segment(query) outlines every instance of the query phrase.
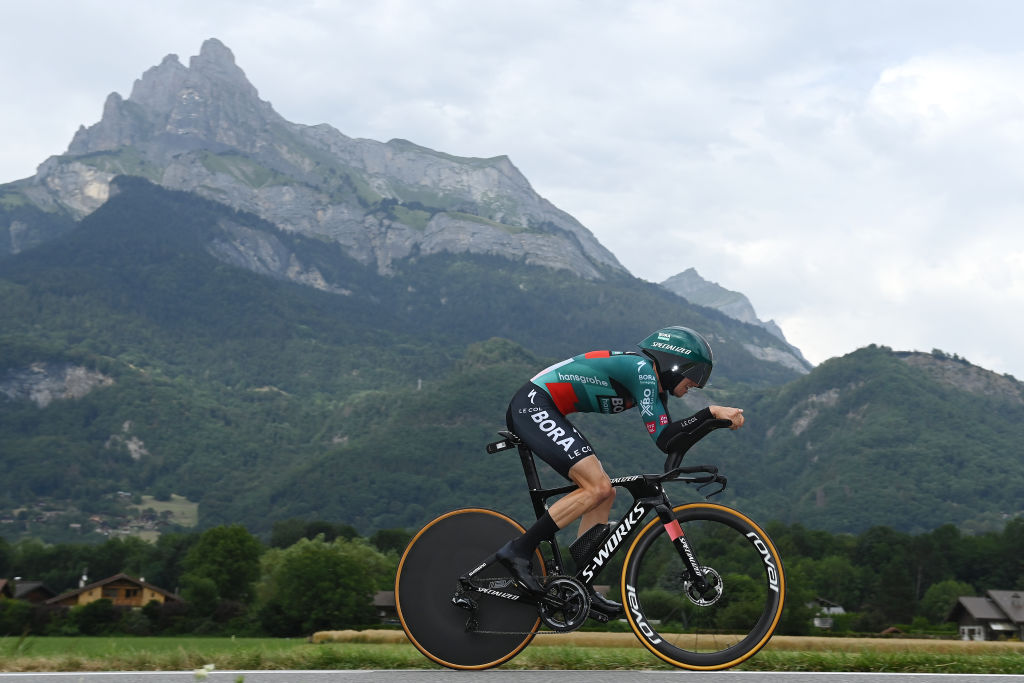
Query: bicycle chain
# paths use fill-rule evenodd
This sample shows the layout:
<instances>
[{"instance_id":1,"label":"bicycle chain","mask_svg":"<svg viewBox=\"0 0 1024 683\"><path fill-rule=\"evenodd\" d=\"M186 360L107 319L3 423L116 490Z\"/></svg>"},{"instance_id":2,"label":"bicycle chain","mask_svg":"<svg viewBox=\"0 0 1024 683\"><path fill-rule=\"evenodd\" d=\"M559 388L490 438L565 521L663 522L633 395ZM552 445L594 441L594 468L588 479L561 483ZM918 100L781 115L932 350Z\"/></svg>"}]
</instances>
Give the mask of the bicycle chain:
<instances>
[{"instance_id":1,"label":"bicycle chain","mask_svg":"<svg viewBox=\"0 0 1024 683\"><path fill-rule=\"evenodd\" d=\"M516 631L498 631L467 629L467 631L477 634L488 635L560 635L576 632L581 626L571 630L559 631L554 630L546 631L514 632ZM607 623L609 619L590 609L587 619L593 619L601 623ZM571 578L571 577L555 574L549 574L544 577L545 588L554 578Z\"/></svg>"},{"instance_id":2,"label":"bicycle chain","mask_svg":"<svg viewBox=\"0 0 1024 683\"><path fill-rule=\"evenodd\" d=\"M486 635L532 635L564 635L574 633L576 630L564 631L546 631L524 632L496 631L489 631L475 630L470 633Z\"/></svg>"},{"instance_id":3,"label":"bicycle chain","mask_svg":"<svg viewBox=\"0 0 1024 683\"><path fill-rule=\"evenodd\" d=\"M469 631L476 634L491 635L564 635L575 632L580 629L578 626L575 630L557 631L552 630L544 631L519 632L505 631L473 630ZM607 623L607 620L603 620L599 617L595 616L596 612L592 611L588 614L588 618L603 623Z\"/></svg>"}]
</instances>

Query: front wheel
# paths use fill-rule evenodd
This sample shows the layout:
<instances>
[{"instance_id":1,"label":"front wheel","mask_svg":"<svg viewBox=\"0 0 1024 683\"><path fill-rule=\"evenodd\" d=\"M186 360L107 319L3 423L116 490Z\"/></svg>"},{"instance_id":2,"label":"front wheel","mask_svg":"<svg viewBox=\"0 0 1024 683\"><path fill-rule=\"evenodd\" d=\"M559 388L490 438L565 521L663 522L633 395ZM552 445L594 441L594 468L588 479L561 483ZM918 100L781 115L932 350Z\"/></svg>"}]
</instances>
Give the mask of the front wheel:
<instances>
[{"instance_id":1,"label":"front wheel","mask_svg":"<svg viewBox=\"0 0 1024 683\"><path fill-rule=\"evenodd\" d=\"M724 669L737 665L753 655L768 642L781 617L785 594L785 583L781 558L766 533L745 515L727 507L711 503L694 503L673 508L673 512L702 569L707 586L702 592L697 590L661 520L655 519L639 532L627 553L621 580L621 589L627 618L632 629L644 646L664 661L681 668L696 670Z\"/></svg>"}]
</instances>

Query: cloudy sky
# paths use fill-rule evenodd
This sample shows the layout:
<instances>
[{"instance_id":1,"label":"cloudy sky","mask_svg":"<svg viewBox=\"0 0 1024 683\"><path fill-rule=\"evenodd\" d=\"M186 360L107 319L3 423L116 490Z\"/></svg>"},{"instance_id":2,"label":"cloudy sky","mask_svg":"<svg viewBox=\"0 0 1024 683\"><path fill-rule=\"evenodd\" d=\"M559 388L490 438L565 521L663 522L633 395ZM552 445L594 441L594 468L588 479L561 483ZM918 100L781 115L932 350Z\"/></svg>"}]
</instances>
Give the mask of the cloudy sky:
<instances>
[{"instance_id":1,"label":"cloudy sky","mask_svg":"<svg viewBox=\"0 0 1024 683\"><path fill-rule=\"evenodd\" d=\"M898 349L957 353L975 364L1024 378L1024 3L1005 1L673 0L366 0L312 1L207 0L174 2L40 0L5 4L0 32L0 128L3 132L0 183L31 176L44 158L64 151L78 125L96 123L110 91L128 96L135 78L173 52L186 64L209 36L223 40L258 91L285 119L306 124L329 123L347 135L384 141L398 136L450 154L481 157L508 155L540 194L579 219L637 276L657 283L691 266L707 279L748 295L762 319L772 319L815 364L874 342Z\"/></svg>"}]
</instances>

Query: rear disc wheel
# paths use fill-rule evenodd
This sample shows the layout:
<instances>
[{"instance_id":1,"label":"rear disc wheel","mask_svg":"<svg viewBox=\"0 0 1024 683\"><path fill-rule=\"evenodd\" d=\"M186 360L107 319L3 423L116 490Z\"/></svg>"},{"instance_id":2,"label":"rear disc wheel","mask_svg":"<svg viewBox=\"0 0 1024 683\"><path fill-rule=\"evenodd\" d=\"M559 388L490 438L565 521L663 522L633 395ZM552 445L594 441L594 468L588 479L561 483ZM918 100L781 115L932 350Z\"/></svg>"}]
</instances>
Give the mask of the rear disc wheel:
<instances>
[{"instance_id":1,"label":"rear disc wheel","mask_svg":"<svg viewBox=\"0 0 1024 683\"><path fill-rule=\"evenodd\" d=\"M535 605L477 592L465 592L479 607L472 612L452 604L452 598L459 586L459 577L469 572L506 542L521 535L526 530L509 517L499 512L482 508L468 508L453 511L440 516L423 527L411 541L400 562L396 579L395 596L399 619L410 642L428 658L446 667L457 669L486 669L507 662L529 644L541 623ZM474 580L507 576L507 572L497 563L475 575ZM533 573L541 575L543 563L538 552L532 559ZM468 631L467 623L474 615L477 622Z\"/></svg>"}]
</instances>

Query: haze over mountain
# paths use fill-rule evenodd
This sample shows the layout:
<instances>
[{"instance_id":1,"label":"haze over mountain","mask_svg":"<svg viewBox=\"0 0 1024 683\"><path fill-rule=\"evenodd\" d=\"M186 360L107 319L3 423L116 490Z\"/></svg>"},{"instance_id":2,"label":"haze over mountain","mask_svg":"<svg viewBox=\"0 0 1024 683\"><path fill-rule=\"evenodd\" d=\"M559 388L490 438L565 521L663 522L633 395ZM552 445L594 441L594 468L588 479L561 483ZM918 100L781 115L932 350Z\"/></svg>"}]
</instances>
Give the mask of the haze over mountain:
<instances>
[{"instance_id":1,"label":"haze over mountain","mask_svg":"<svg viewBox=\"0 0 1024 683\"><path fill-rule=\"evenodd\" d=\"M748 427L701 443L700 454L739 470L726 500L758 516L851 531L882 522L906 529L927 529L948 521L986 529L1021 511L1024 475L1010 454L1024 435L1024 386L942 353L903 354L878 346L813 368L776 330L732 306L744 296L689 298L631 276L582 224L541 198L507 158L459 158L399 140L384 143L349 138L329 126L289 123L260 98L225 46L211 38L185 68L173 54L142 75L127 99L111 94L99 123L78 130L66 153L46 159L33 177L0 186L0 395L0 458L8 475L0 487L0 533L35 534L54 539L126 528L128 503L143 495L179 494L199 504L200 525L241 522L260 532L287 516L341 520L365 530L414 525L453 505L482 504L526 513L517 461L480 455L483 444L502 426L506 401L521 382L552 361L593 348L629 348L657 325L683 322L707 334L716 350L716 370L708 389L672 407L679 418L706 402L747 406ZM656 471L662 463L635 416L580 416L578 422L597 444L610 472ZM879 481L887 494L878 504L863 504ZM982 473L996 466L1005 474L996 487Z\"/></svg>"}]
</instances>

